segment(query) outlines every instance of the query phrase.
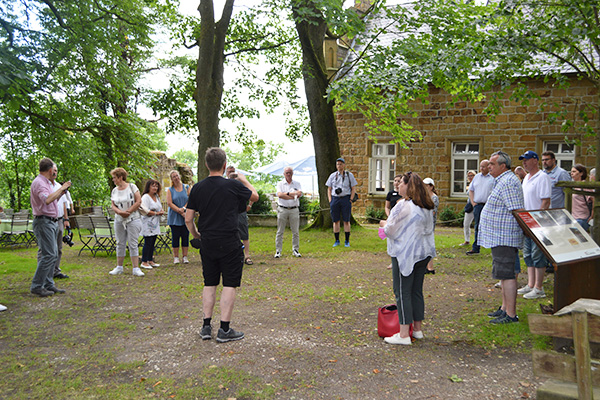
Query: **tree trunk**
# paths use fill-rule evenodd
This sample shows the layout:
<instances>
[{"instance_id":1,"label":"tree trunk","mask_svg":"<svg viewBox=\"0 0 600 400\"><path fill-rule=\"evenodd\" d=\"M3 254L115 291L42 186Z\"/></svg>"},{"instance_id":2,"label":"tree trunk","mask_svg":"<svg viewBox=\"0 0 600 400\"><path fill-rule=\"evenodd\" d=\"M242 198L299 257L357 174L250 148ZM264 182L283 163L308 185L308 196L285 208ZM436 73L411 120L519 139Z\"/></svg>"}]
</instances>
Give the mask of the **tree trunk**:
<instances>
[{"instance_id":1,"label":"tree trunk","mask_svg":"<svg viewBox=\"0 0 600 400\"><path fill-rule=\"evenodd\" d=\"M227 0L224 6L221 20L215 23L213 0L201 0L198 8L201 19L201 28L197 39L199 50L196 72L196 89L194 93L194 98L197 106L196 111L198 131L198 180L204 179L209 174L204 162L204 155L207 148L220 146L219 113L221 105L223 89L224 51L225 40L233 9L234 0Z\"/></svg>"},{"instance_id":2,"label":"tree trunk","mask_svg":"<svg viewBox=\"0 0 600 400\"><path fill-rule=\"evenodd\" d=\"M334 110L334 103L327 100L327 90L329 83L323 50L323 45L327 29L327 25L322 14L311 0L299 0L294 2L292 8L303 55L303 77L311 124L311 131L314 143L319 190L321 211L315 220L311 227L324 229L331 227L332 222L329 210L326 182L328 177L336 168L335 161L340 155L339 141ZM300 9L309 10L301 13Z\"/></svg>"}]
</instances>

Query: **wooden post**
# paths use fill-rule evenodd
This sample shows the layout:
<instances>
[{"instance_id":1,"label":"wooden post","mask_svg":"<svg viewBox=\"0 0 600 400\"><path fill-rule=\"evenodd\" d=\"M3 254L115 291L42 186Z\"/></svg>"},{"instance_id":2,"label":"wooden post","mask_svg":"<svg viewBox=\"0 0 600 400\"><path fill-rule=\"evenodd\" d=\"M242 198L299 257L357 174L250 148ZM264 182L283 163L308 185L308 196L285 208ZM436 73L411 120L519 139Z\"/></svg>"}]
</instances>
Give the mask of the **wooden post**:
<instances>
[{"instance_id":1,"label":"wooden post","mask_svg":"<svg viewBox=\"0 0 600 400\"><path fill-rule=\"evenodd\" d=\"M579 400L593 400L593 394L591 368L591 363L590 348L588 332L588 319L587 312L581 311L572 311L573 326L573 335L577 381Z\"/></svg>"}]
</instances>

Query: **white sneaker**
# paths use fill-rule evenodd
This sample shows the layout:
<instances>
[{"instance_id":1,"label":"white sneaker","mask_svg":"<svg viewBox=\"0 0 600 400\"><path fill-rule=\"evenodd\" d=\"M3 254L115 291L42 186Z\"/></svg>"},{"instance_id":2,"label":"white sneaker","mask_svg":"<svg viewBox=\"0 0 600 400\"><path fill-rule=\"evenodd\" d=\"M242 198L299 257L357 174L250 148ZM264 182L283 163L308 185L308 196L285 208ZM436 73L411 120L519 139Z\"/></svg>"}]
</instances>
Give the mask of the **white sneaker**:
<instances>
[{"instance_id":1,"label":"white sneaker","mask_svg":"<svg viewBox=\"0 0 600 400\"><path fill-rule=\"evenodd\" d=\"M401 337L399 332L394 335L393 336L384 338L384 341L389 344L400 345L411 345L412 343L410 336L405 338Z\"/></svg>"},{"instance_id":2,"label":"white sneaker","mask_svg":"<svg viewBox=\"0 0 600 400\"><path fill-rule=\"evenodd\" d=\"M293 250L293 256L297 257L301 257L301 255L298 250Z\"/></svg>"},{"instance_id":3,"label":"white sneaker","mask_svg":"<svg viewBox=\"0 0 600 400\"><path fill-rule=\"evenodd\" d=\"M279 258L281 257L281 253L280 251L276 251L276 254L275 252L274 258Z\"/></svg>"},{"instance_id":4,"label":"white sneaker","mask_svg":"<svg viewBox=\"0 0 600 400\"><path fill-rule=\"evenodd\" d=\"M422 331L413 331L413 338L421 340L422 339L424 339L424 336Z\"/></svg>"},{"instance_id":5,"label":"white sneaker","mask_svg":"<svg viewBox=\"0 0 600 400\"><path fill-rule=\"evenodd\" d=\"M524 299L535 299L542 298L546 297L545 293L543 289L544 288L540 289L535 288L523 296Z\"/></svg>"},{"instance_id":6,"label":"white sneaker","mask_svg":"<svg viewBox=\"0 0 600 400\"><path fill-rule=\"evenodd\" d=\"M183 264L189 264L189 261L187 256L183 256Z\"/></svg>"},{"instance_id":7,"label":"white sneaker","mask_svg":"<svg viewBox=\"0 0 600 400\"><path fill-rule=\"evenodd\" d=\"M138 276L140 277L145 275L141 270L140 268L133 268L132 273L134 276Z\"/></svg>"},{"instance_id":8,"label":"white sneaker","mask_svg":"<svg viewBox=\"0 0 600 400\"><path fill-rule=\"evenodd\" d=\"M179 264L180 262L179 257L174 257L174 264Z\"/></svg>"},{"instance_id":9,"label":"white sneaker","mask_svg":"<svg viewBox=\"0 0 600 400\"><path fill-rule=\"evenodd\" d=\"M7 307L3 305L0 304L0 312L3 311L7 310Z\"/></svg>"},{"instance_id":10,"label":"white sneaker","mask_svg":"<svg viewBox=\"0 0 600 400\"><path fill-rule=\"evenodd\" d=\"M148 269L153 269L153 267L151 265L142 263L140 265L141 268Z\"/></svg>"},{"instance_id":11,"label":"white sneaker","mask_svg":"<svg viewBox=\"0 0 600 400\"><path fill-rule=\"evenodd\" d=\"M160 267L160 264L154 263L150 264L151 267Z\"/></svg>"},{"instance_id":12,"label":"white sneaker","mask_svg":"<svg viewBox=\"0 0 600 400\"><path fill-rule=\"evenodd\" d=\"M497 282L494 286L496 288L501 288L501 281Z\"/></svg>"},{"instance_id":13,"label":"white sneaker","mask_svg":"<svg viewBox=\"0 0 600 400\"><path fill-rule=\"evenodd\" d=\"M517 290L517 294L526 294L532 291L534 289L526 285L521 288Z\"/></svg>"},{"instance_id":14,"label":"white sneaker","mask_svg":"<svg viewBox=\"0 0 600 400\"><path fill-rule=\"evenodd\" d=\"M114 275L118 275L123 273L123 268L122 266L118 266L109 272L109 274Z\"/></svg>"}]
</instances>

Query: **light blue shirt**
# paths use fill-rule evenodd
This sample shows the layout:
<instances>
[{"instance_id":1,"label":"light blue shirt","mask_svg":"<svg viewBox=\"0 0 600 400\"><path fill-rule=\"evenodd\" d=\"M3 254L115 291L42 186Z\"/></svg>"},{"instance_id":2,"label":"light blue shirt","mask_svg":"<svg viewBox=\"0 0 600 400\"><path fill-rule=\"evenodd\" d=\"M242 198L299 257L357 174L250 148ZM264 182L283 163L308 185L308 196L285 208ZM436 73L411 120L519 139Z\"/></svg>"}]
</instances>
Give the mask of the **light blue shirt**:
<instances>
[{"instance_id":1,"label":"light blue shirt","mask_svg":"<svg viewBox=\"0 0 600 400\"><path fill-rule=\"evenodd\" d=\"M473 191L473 199L475 203L481 204L486 203L489 196L492 190L494 183L494 179L491 174L483 175L482 173L478 173L473 179L469 187L469 191Z\"/></svg>"},{"instance_id":2,"label":"light blue shirt","mask_svg":"<svg viewBox=\"0 0 600 400\"><path fill-rule=\"evenodd\" d=\"M564 208L565 202L565 196L563 188L555 186L558 181L572 181L570 174L565 170L557 166L551 171L544 170L545 173L551 178L552 182L552 186L551 201L550 208Z\"/></svg>"},{"instance_id":3,"label":"light blue shirt","mask_svg":"<svg viewBox=\"0 0 600 400\"><path fill-rule=\"evenodd\" d=\"M352 187L356 186L357 182L355 178L352 173L348 171L344 171L343 175L336 171L330 175L326 183L326 187L331 187L331 193L332 197L342 197L351 195L351 191ZM337 188L341 189L340 194L336 193Z\"/></svg>"}]
</instances>

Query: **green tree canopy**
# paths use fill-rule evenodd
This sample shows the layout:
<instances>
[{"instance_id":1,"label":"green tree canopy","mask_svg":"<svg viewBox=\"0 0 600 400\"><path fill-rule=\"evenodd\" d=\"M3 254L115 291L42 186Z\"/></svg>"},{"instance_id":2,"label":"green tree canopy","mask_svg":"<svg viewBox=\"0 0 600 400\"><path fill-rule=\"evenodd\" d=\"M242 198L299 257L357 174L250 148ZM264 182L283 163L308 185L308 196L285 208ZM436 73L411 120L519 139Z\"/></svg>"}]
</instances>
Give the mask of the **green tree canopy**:
<instances>
[{"instance_id":1,"label":"green tree canopy","mask_svg":"<svg viewBox=\"0 0 600 400\"><path fill-rule=\"evenodd\" d=\"M153 159L148 150L165 148L164 137L155 125L137 116L137 108L143 97L144 88L140 84L142 77L151 68L154 26L159 22L156 10L161 6L158 2L141 0L57 2L50 0L23 0L16 2L2 0L0 10L0 96L3 100L0 106L2 145L2 161L6 166L5 170L20 171L27 180L4 174L1 182L17 192L8 194L10 198L24 198L32 176L38 172L34 169L23 170L18 164L19 154L11 143L11 136L25 135L28 156L33 160L48 156L54 159L67 178L74 181L73 192L76 198L100 198L106 196L109 169L122 165L135 177L145 176ZM27 165L35 165L31 160Z\"/></svg>"}]
</instances>

